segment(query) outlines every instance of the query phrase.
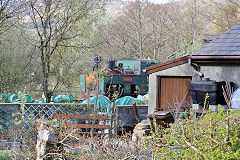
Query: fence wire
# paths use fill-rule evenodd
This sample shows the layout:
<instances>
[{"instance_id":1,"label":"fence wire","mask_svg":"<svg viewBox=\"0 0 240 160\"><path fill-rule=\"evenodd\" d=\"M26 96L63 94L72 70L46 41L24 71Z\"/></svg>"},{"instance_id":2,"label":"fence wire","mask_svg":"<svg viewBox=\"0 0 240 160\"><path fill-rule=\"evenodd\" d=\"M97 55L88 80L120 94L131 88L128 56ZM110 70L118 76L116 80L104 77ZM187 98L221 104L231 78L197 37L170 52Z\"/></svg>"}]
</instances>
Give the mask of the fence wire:
<instances>
[{"instance_id":1,"label":"fence wire","mask_svg":"<svg viewBox=\"0 0 240 160\"><path fill-rule=\"evenodd\" d=\"M6 129L12 125L17 121L23 120L22 124L23 123L24 127L29 128L30 126L30 128L34 126L34 121L37 119L42 118L46 120L48 120L52 118L52 114L64 114L81 115L85 113L87 113L85 112L91 108L86 105L72 104L24 104L24 109L21 109L21 104L11 104L1 103L0 106L0 129L1 131Z\"/></svg>"}]
</instances>

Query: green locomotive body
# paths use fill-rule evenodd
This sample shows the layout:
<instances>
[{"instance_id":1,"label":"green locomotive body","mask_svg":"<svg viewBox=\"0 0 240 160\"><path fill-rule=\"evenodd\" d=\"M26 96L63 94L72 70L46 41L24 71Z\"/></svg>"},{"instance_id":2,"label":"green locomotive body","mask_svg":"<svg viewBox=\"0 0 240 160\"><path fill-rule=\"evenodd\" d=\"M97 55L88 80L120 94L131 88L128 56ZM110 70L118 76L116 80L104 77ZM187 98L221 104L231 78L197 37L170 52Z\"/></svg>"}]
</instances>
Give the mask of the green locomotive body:
<instances>
[{"instance_id":1,"label":"green locomotive body","mask_svg":"<svg viewBox=\"0 0 240 160\"><path fill-rule=\"evenodd\" d=\"M159 63L159 61L146 59L120 59L116 61L110 61L106 62L106 64L105 69L109 71L108 76L103 78L99 80L99 90L104 94L111 92L111 87L114 86L119 89L120 87L122 92L121 96L131 96L135 97L138 95L143 95L148 93L148 76L146 72L146 67ZM86 85L86 75L81 75L80 79L80 83L81 91L83 92L87 92Z\"/></svg>"}]
</instances>

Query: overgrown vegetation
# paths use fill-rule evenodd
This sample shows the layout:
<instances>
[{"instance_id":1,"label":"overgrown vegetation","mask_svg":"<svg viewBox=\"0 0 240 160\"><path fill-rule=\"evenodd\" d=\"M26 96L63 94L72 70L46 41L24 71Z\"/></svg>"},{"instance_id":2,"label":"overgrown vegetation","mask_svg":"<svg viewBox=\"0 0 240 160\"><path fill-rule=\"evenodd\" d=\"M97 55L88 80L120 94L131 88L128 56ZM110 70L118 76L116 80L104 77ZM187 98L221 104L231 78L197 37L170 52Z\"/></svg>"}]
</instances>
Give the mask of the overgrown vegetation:
<instances>
[{"instance_id":1,"label":"overgrown vegetation","mask_svg":"<svg viewBox=\"0 0 240 160\"><path fill-rule=\"evenodd\" d=\"M220 110L222 111L210 113L197 117L192 114L189 118L176 120L169 128L164 129L160 127L157 127L150 137L144 137L137 142L133 142L130 135L126 134L119 137L116 136L112 138L105 136L86 137L81 135L81 129L65 128L63 124L67 121L58 122L57 120L51 121L39 120L36 124L36 128L29 129L25 129L19 126L15 126L11 129L9 129L7 137L8 140L15 143L10 149L0 154L1 157L7 159L33 159L36 155L36 150L37 130L41 123L45 125L45 129L49 130L52 135L46 149L45 158L81 159L153 159L238 159L240 156L240 115L239 111L231 111L228 115L224 109Z\"/></svg>"},{"instance_id":2,"label":"overgrown vegetation","mask_svg":"<svg viewBox=\"0 0 240 160\"><path fill-rule=\"evenodd\" d=\"M240 120L239 122L240 115L239 111L231 111L228 115L223 109L219 112L215 112L204 115L197 118L193 116L188 119L182 119L178 120L168 128L160 131L152 135L152 140L147 142L153 146L155 158L164 159L238 159L240 156Z\"/></svg>"}]
</instances>

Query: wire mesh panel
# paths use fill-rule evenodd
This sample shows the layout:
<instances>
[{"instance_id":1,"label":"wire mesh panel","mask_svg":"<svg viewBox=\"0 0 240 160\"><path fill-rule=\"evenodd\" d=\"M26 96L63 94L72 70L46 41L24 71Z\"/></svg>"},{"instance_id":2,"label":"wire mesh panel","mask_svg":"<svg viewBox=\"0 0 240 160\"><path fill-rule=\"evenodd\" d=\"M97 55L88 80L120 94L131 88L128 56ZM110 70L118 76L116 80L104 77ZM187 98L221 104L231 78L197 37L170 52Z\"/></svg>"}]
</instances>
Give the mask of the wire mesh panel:
<instances>
[{"instance_id":1,"label":"wire mesh panel","mask_svg":"<svg viewBox=\"0 0 240 160\"><path fill-rule=\"evenodd\" d=\"M88 113L91 109L92 107L87 105L73 104L46 104L48 103L40 104L32 104L34 103L20 104L0 103L0 130L2 130L6 129L10 126L16 121L20 121L21 120L24 126L28 128L34 126L34 121L39 118L43 118L43 119L47 120L52 118L52 114L65 114L80 115Z\"/></svg>"},{"instance_id":2,"label":"wire mesh panel","mask_svg":"<svg viewBox=\"0 0 240 160\"><path fill-rule=\"evenodd\" d=\"M65 113L75 115L82 115L86 109L86 105L84 108L82 105L74 104L30 104L32 105L26 104L25 107L24 118L24 122L26 127L31 127L35 124L33 123L36 119L41 118L47 120L52 118L52 114L63 114Z\"/></svg>"},{"instance_id":3,"label":"wire mesh panel","mask_svg":"<svg viewBox=\"0 0 240 160\"><path fill-rule=\"evenodd\" d=\"M15 117L14 114L17 110L17 109L18 108L14 107L8 105L4 107L0 107L0 129L8 128L11 124L12 125L14 117Z\"/></svg>"}]
</instances>

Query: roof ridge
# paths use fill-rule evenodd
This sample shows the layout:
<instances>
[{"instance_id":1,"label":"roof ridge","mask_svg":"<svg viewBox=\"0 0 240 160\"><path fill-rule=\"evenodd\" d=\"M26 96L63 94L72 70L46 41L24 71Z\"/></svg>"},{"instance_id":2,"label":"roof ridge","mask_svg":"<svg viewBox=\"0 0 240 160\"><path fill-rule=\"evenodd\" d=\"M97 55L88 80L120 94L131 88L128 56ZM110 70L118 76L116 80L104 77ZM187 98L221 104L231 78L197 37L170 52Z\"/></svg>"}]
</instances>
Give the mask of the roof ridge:
<instances>
[{"instance_id":1,"label":"roof ridge","mask_svg":"<svg viewBox=\"0 0 240 160\"><path fill-rule=\"evenodd\" d=\"M216 37L210 42L195 52L190 55L193 56L234 56L240 56L240 23L238 23L238 24L232 27L232 28L225 32L221 34Z\"/></svg>"}]
</instances>

